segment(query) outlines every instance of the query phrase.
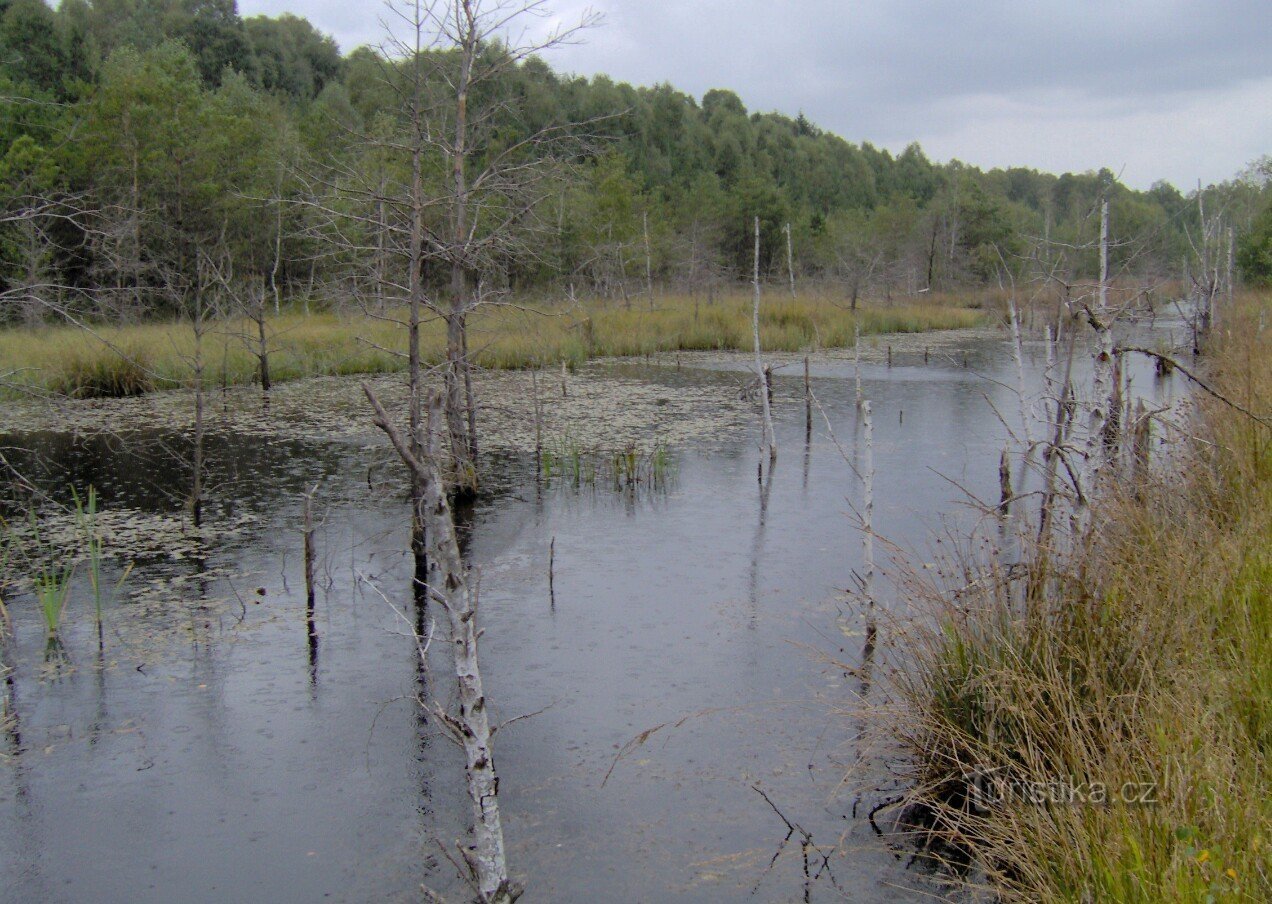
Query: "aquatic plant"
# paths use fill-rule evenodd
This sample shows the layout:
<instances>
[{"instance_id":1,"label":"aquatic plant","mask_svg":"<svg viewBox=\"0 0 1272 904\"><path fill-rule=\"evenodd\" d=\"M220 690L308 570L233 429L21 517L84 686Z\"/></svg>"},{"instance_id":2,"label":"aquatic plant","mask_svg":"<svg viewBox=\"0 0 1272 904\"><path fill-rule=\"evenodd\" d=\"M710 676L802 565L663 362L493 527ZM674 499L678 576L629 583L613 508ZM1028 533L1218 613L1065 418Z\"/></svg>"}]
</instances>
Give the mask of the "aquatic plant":
<instances>
[{"instance_id":1,"label":"aquatic plant","mask_svg":"<svg viewBox=\"0 0 1272 904\"><path fill-rule=\"evenodd\" d=\"M539 456L540 476L544 479L559 478L577 488L583 486L593 487L602 482L616 490L642 485L663 489L672 473L672 461L667 444L661 440L656 440L651 448L645 450L633 442L618 450L604 451L596 449L585 449L572 434L566 433L544 444Z\"/></svg>"},{"instance_id":2,"label":"aquatic plant","mask_svg":"<svg viewBox=\"0 0 1272 904\"><path fill-rule=\"evenodd\" d=\"M48 639L53 642L59 638L61 624L69 599L72 579L76 565L72 562L61 566L49 565L41 566L33 576L33 583L36 597L45 626Z\"/></svg>"}]
</instances>

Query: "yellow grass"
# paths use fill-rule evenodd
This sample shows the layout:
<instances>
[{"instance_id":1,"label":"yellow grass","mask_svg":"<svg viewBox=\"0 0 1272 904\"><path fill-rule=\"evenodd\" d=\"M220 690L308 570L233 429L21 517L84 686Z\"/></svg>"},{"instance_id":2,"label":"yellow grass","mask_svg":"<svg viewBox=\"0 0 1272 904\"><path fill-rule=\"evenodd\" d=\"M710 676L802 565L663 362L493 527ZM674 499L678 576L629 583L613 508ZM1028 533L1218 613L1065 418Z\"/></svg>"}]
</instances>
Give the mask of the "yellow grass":
<instances>
[{"instance_id":1,"label":"yellow grass","mask_svg":"<svg viewBox=\"0 0 1272 904\"><path fill-rule=\"evenodd\" d=\"M612 302L587 302L571 307L486 306L470 318L470 351L479 366L500 369L579 363L597 356L638 356L668 351L749 349L751 345L751 299L741 292L709 303L675 295L633 300L631 309ZM9 374L5 382L55 391L78 397L124 395L190 384L195 339L189 323L166 322L86 329L67 325L0 330L0 372ZM389 372L405 369L406 334L402 324L358 314L284 312L268 322L271 376L275 382L307 376ZM768 351L851 345L855 318L844 303L825 298L767 293L762 302L762 343ZM987 322L989 300L973 298L934 298L916 302L862 305L857 314L862 335L971 327ZM214 324L204 339L205 379L210 383L248 383L256 379L256 361L249 347L256 326L246 321L227 321ZM444 324L434 317L422 327L421 353L425 362L436 363L444 358Z\"/></svg>"}]
</instances>

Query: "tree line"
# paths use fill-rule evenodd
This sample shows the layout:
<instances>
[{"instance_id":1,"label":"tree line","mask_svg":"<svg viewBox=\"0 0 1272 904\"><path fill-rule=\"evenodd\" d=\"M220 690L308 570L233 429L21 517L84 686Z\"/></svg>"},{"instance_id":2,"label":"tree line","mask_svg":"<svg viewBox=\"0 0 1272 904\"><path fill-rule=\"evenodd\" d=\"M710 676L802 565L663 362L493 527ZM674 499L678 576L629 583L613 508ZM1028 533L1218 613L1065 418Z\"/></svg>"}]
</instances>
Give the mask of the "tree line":
<instances>
[{"instance_id":1,"label":"tree line","mask_svg":"<svg viewBox=\"0 0 1272 904\"><path fill-rule=\"evenodd\" d=\"M453 161L433 143L407 141L416 114L442 93L465 56L461 48L391 43L341 54L334 41L297 16L241 18L233 0L64 0L55 9L38 0L0 1L0 282L7 320L41 321L54 312L132 319L189 312L193 286L231 273L244 292L273 306L372 297L391 304L409 296L408 212L392 202L415 191L428 199L454 195ZM471 291L576 291L629 299L663 285L705 295L751 274L753 219L760 217L762 272L833 281L851 301L981 285L1024 263L1042 243L1076 249L1070 264L1086 276L1095 273L1095 210L1109 200L1113 271L1179 276L1203 226L1198 191L1237 228L1240 264L1253 277L1272 272L1267 157L1227 182L1186 194L1164 182L1135 192L1109 172L1053 175L1022 168L983 170L958 162L934 164L916 143L897 154L825 132L802 116L750 112L730 90L711 90L698 100L665 84L647 88L554 72L538 55L518 53L491 33L471 55L490 75L474 87L465 164L501 183L476 185L487 201L460 250L449 205L424 204L417 227L446 241L423 243L418 276L431 294Z\"/></svg>"}]
</instances>

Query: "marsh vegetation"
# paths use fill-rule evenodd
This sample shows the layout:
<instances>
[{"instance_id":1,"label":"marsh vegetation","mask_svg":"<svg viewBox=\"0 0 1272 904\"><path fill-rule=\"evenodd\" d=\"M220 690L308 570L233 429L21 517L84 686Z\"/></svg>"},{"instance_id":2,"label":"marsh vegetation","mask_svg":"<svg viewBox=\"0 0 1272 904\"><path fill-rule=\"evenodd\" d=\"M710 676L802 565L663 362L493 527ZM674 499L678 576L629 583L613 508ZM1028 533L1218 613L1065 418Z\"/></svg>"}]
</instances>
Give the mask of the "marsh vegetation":
<instances>
[{"instance_id":1,"label":"marsh vegetation","mask_svg":"<svg viewBox=\"0 0 1272 904\"><path fill-rule=\"evenodd\" d=\"M299 17L240 19L231 4L13 2L0 9L0 891L21 900L346 899L775 901L990 896L1019 901L1261 901L1269 896L1270 496L1268 161L1186 196L1165 183L1137 192L1106 171L1074 175L932 163L915 144L896 155L827 134L806 119L748 112L730 91L687 94L556 74L541 57L598 24L549 16L541 0L390 0L385 44L344 54ZM1143 791L1137 800L1090 800L1093 786ZM1059 787L1087 796L1057 801L1017 792Z\"/></svg>"}]
</instances>

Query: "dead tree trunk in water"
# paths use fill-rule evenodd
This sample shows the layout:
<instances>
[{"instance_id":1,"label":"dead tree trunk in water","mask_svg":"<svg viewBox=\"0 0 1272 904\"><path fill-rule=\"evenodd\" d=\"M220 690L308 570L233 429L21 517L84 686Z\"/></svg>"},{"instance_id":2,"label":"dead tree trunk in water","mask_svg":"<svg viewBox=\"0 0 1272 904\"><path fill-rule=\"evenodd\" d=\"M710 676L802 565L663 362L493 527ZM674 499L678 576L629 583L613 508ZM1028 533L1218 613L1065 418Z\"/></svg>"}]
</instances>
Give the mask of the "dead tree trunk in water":
<instances>
[{"instance_id":1,"label":"dead tree trunk in water","mask_svg":"<svg viewBox=\"0 0 1272 904\"><path fill-rule=\"evenodd\" d=\"M201 527L204 492L204 450L206 426L205 419L205 366L203 350L203 339L207 328L203 285L195 288L193 325L194 345L192 364L194 399L194 418L191 490L189 504L192 525L196 528Z\"/></svg>"},{"instance_id":2,"label":"dead tree trunk in water","mask_svg":"<svg viewBox=\"0 0 1272 904\"><path fill-rule=\"evenodd\" d=\"M427 405L427 439L422 458L414 455L367 384L362 387L375 412L375 424L387 435L407 468L418 477L424 492L419 516L425 527L429 562L426 587L428 599L440 605L448 616L459 700L458 715L452 715L438 704L430 705L431 711L465 752L467 785L474 821L472 843L460 847L481 904L511 904L523 891L508 878L503 832L497 796L499 786L490 742L495 729L491 728L478 660L478 631L475 618L479 597L479 582L463 563L456 536L454 520L438 461L444 409L440 396L432 396Z\"/></svg>"},{"instance_id":3,"label":"dead tree trunk in water","mask_svg":"<svg viewBox=\"0 0 1272 904\"><path fill-rule=\"evenodd\" d=\"M864 458L862 471L863 489L863 567L862 590L867 600L872 600L875 567L873 541L874 475L872 407L870 401L866 400L861 403L861 416L863 428L863 438Z\"/></svg>"},{"instance_id":4,"label":"dead tree trunk in water","mask_svg":"<svg viewBox=\"0 0 1272 904\"><path fill-rule=\"evenodd\" d=\"M864 401L863 396L860 365L860 333L859 324L854 316L854 364L855 398L856 404L859 412Z\"/></svg>"},{"instance_id":5,"label":"dead tree trunk in water","mask_svg":"<svg viewBox=\"0 0 1272 904\"><path fill-rule=\"evenodd\" d=\"M761 292L759 273L760 243L760 224L758 216L754 218L753 315L753 334L756 372L760 387L763 415L763 444L770 463L776 460L777 452L771 415L769 378L762 359L759 321L759 312Z\"/></svg>"}]
</instances>

